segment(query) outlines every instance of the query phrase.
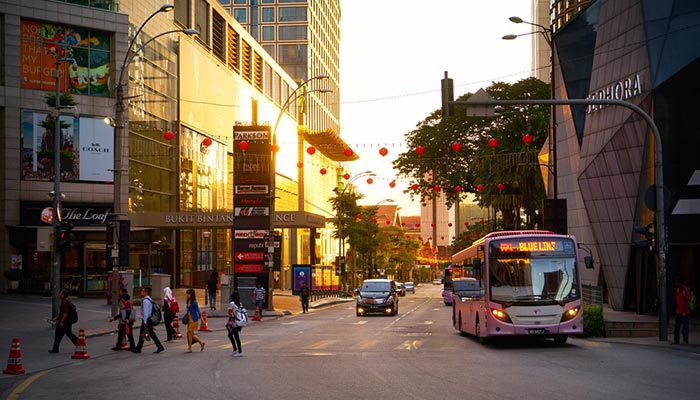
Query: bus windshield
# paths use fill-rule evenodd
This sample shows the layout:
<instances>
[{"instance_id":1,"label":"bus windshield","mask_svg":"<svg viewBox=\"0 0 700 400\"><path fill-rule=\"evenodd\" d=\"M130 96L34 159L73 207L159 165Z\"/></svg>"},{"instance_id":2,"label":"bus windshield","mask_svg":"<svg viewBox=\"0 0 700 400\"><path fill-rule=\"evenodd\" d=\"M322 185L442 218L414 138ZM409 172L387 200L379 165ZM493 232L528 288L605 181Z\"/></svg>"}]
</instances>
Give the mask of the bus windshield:
<instances>
[{"instance_id":1,"label":"bus windshield","mask_svg":"<svg viewBox=\"0 0 700 400\"><path fill-rule=\"evenodd\" d=\"M508 306L519 304L563 304L579 297L574 257L548 258L491 258L489 277L490 292L492 301L500 302Z\"/></svg>"}]
</instances>

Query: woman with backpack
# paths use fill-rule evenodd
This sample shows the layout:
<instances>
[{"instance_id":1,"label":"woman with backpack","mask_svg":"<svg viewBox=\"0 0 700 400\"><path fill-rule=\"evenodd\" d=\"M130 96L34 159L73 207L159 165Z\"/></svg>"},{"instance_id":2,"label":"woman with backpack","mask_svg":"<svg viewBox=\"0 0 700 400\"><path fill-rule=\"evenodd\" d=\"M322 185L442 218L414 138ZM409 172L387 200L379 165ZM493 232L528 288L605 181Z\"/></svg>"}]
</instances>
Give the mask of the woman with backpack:
<instances>
[{"instance_id":1,"label":"woman with backpack","mask_svg":"<svg viewBox=\"0 0 700 400\"><path fill-rule=\"evenodd\" d=\"M167 342L171 341L177 338L176 332L172 325L176 315L179 311L179 306L176 300L173 295L172 290L168 287L164 287L164 295L163 310L165 327L167 336L166 341Z\"/></svg>"},{"instance_id":2,"label":"woman with backpack","mask_svg":"<svg viewBox=\"0 0 700 400\"><path fill-rule=\"evenodd\" d=\"M238 357L243 356L240 338L240 334L242 327L239 322L241 318L240 316L242 307L240 295L236 290L231 295L228 313L229 319L226 325L228 332L228 337L232 346L232 357Z\"/></svg>"},{"instance_id":3,"label":"woman with backpack","mask_svg":"<svg viewBox=\"0 0 700 400\"><path fill-rule=\"evenodd\" d=\"M186 292L187 315L185 317L187 320L187 337L188 347L185 353L192 353L192 345L193 341L200 344L200 351L203 351L206 343L199 339L195 334L198 328L198 322L201 316L201 312L198 306L194 289L189 288Z\"/></svg>"}]
</instances>

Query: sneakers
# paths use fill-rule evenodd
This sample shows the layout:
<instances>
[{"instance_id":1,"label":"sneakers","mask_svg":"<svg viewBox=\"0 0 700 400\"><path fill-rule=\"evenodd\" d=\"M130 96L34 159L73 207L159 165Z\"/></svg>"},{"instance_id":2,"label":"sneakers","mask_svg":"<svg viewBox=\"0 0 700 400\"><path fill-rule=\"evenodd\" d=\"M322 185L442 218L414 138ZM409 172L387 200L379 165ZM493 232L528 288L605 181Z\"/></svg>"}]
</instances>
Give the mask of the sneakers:
<instances>
[{"instance_id":1,"label":"sneakers","mask_svg":"<svg viewBox=\"0 0 700 400\"><path fill-rule=\"evenodd\" d=\"M233 357L239 357L243 356L243 353L241 352L237 352L239 353L235 353L234 352Z\"/></svg>"}]
</instances>

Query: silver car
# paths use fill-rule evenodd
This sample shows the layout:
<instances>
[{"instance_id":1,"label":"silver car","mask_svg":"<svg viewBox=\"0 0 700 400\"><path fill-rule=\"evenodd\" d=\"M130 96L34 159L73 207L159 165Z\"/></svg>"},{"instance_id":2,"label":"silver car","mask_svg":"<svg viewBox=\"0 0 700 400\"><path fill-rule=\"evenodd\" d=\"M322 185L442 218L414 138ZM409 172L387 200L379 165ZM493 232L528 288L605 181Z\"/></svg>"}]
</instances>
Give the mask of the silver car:
<instances>
[{"instance_id":1,"label":"silver car","mask_svg":"<svg viewBox=\"0 0 700 400\"><path fill-rule=\"evenodd\" d=\"M409 292L413 294L415 294L415 287L414 282L405 282L404 284L405 290L407 293Z\"/></svg>"}]
</instances>

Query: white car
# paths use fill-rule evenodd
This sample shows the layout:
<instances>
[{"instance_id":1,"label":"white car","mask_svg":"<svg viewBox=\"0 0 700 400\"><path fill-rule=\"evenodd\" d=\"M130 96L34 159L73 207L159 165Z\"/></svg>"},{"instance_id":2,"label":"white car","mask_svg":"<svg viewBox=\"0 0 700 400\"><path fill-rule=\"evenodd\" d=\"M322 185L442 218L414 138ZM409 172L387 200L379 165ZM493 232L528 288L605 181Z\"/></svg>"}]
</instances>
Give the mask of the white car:
<instances>
[{"instance_id":1,"label":"white car","mask_svg":"<svg viewBox=\"0 0 700 400\"><path fill-rule=\"evenodd\" d=\"M407 293L409 292L413 294L415 294L415 287L414 282L405 282L404 284L405 290Z\"/></svg>"},{"instance_id":2,"label":"white car","mask_svg":"<svg viewBox=\"0 0 700 400\"><path fill-rule=\"evenodd\" d=\"M441 280L439 279L434 279L433 282L434 285L439 285L441 284Z\"/></svg>"}]
</instances>

